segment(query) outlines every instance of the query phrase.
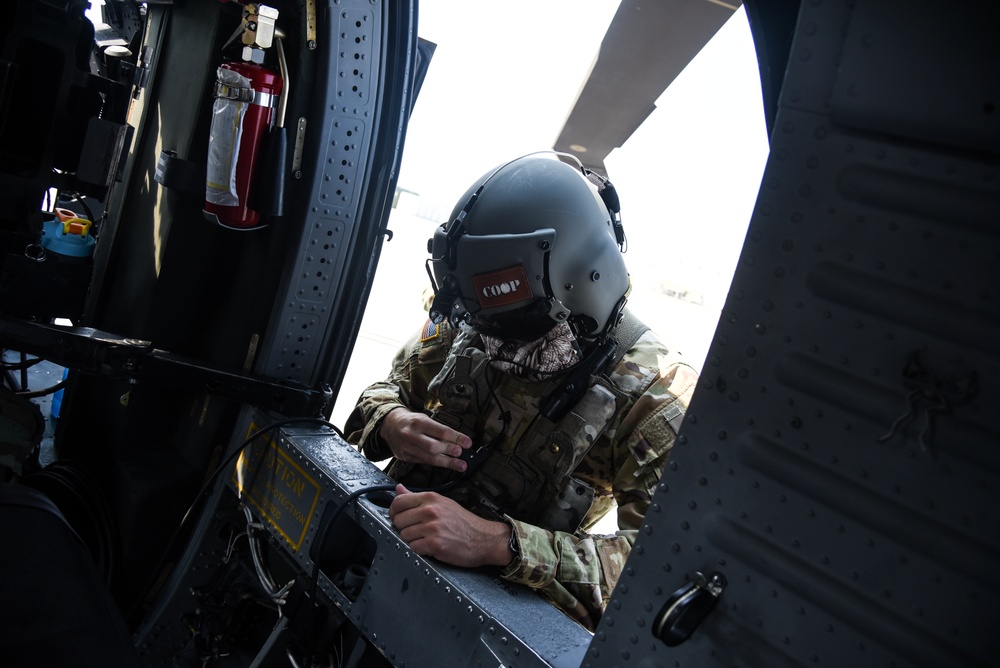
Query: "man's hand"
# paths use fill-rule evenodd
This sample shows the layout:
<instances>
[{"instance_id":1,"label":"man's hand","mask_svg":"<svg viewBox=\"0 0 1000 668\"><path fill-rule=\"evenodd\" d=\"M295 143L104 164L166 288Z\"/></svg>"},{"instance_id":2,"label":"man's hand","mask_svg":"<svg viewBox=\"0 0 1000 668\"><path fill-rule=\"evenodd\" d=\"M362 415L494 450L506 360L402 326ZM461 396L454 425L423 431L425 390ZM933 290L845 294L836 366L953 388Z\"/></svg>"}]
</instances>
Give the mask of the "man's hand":
<instances>
[{"instance_id":1,"label":"man's hand","mask_svg":"<svg viewBox=\"0 0 1000 668\"><path fill-rule=\"evenodd\" d=\"M385 416L379 429L379 435L389 446L395 458L403 462L425 464L462 472L466 471L467 463L459 458L464 450L473 446L469 437L421 413L413 412L401 407L391 411Z\"/></svg>"},{"instance_id":2,"label":"man's hand","mask_svg":"<svg viewBox=\"0 0 1000 668\"><path fill-rule=\"evenodd\" d=\"M514 556L509 548L510 526L506 523L487 520L476 515L465 509L456 502L433 492L411 492L402 485L397 485L395 498L389 508L389 516L401 536L417 554L432 557L456 566L471 567L486 565L507 566Z\"/></svg>"}]
</instances>

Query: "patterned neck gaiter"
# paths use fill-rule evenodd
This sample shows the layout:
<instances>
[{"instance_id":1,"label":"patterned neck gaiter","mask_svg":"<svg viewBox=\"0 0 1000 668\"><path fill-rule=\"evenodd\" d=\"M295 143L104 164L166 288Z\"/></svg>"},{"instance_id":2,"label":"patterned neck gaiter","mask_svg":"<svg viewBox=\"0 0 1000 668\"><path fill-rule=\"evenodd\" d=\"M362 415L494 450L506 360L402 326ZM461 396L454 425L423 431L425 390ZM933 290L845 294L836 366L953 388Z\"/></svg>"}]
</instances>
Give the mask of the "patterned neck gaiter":
<instances>
[{"instance_id":1,"label":"patterned neck gaiter","mask_svg":"<svg viewBox=\"0 0 1000 668\"><path fill-rule=\"evenodd\" d=\"M541 380L566 370L578 363L581 359L575 337L567 323L559 323L542 337L528 342L510 341L482 334L487 354L495 367L522 379L532 381Z\"/></svg>"}]
</instances>

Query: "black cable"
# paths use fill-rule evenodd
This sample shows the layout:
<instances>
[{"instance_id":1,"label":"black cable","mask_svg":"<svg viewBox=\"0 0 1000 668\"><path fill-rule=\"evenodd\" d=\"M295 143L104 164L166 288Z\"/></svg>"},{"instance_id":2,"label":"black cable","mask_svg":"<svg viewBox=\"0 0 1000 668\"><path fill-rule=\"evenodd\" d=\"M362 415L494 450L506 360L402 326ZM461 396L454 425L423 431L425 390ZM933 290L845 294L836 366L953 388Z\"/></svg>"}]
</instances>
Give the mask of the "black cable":
<instances>
[{"instance_id":1,"label":"black cable","mask_svg":"<svg viewBox=\"0 0 1000 668\"><path fill-rule=\"evenodd\" d=\"M327 517L317 532L319 539L312 551L312 558L313 564L310 579L309 601L307 601L305 630L306 628L305 651L311 667L314 663L315 647L317 638L314 637L314 620L312 616L319 605L318 600L320 565L325 544L331 528L342 513L352 502L362 495L382 491L395 491L396 483L370 486L356 490L348 495Z\"/></svg>"},{"instance_id":2,"label":"black cable","mask_svg":"<svg viewBox=\"0 0 1000 668\"><path fill-rule=\"evenodd\" d=\"M80 203L84 210L87 216L87 219L91 221L92 226L99 226L99 221L96 221L91 210L84 200L84 198L78 193L74 192L72 193L68 193L71 199Z\"/></svg>"},{"instance_id":3,"label":"black cable","mask_svg":"<svg viewBox=\"0 0 1000 668\"><path fill-rule=\"evenodd\" d=\"M327 517L318 531L319 540L313 552L313 564L310 579L310 606L308 615L312 615L314 610L318 607L318 600L320 563L327 538L336 521L347 507L354 501L361 496L377 492L391 492L395 490L397 483L374 485L351 492ZM313 665L312 657L315 653L315 644L316 638L313 637L312 620L308 619L305 627L309 636L306 640L306 651L310 661L309 666ZM438 489L416 489L410 491L436 491ZM445 485L453 484L463 476Z\"/></svg>"},{"instance_id":4,"label":"black cable","mask_svg":"<svg viewBox=\"0 0 1000 668\"><path fill-rule=\"evenodd\" d=\"M52 394L65 387L68 381L62 380L42 390L24 391L16 392L15 394L23 398L36 398Z\"/></svg>"},{"instance_id":5,"label":"black cable","mask_svg":"<svg viewBox=\"0 0 1000 668\"><path fill-rule=\"evenodd\" d=\"M273 423L260 429L249 436L227 456L215 470L198 493L182 519L177 531L182 527L184 523L199 503L203 495L214 485L217 478L242 452L245 447L264 434L288 425L298 423L309 423L330 427L339 437L344 438L343 433L333 424L322 418L300 417L302 418L290 418Z\"/></svg>"},{"instance_id":6,"label":"black cable","mask_svg":"<svg viewBox=\"0 0 1000 668\"><path fill-rule=\"evenodd\" d=\"M496 396L496 386L499 384L503 371L495 366L496 359L487 357L487 363L484 372L488 392L486 397L481 399L477 398L476 406L479 414L484 414L491 397L495 403L503 410ZM493 377L490 379L490 372L493 372Z\"/></svg>"},{"instance_id":7,"label":"black cable","mask_svg":"<svg viewBox=\"0 0 1000 668\"><path fill-rule=\"evenodd\" d=\"M213 472L202 486L171 536L159 562L151 575L151 581L144 591L149 592L152 588L152 584L166 565L188 519L200 504L205 496L214 486L219 476L242 452L245 448L262 435L291 424L304 423L315 424L328 427L343 439L343 433L333 424L323 418L299 417L277 421L260 429L249 436L229 454Z\"/></svg>"},{"instance_id":8,"label":"black cable","mask_svg":"<svg viewBox=\"0 0 1000 668\"><path fill-rule=\"evenodd\" d=\"M334 510L327 518L318 530L319 540L314 551L313 566L311 576L311 597L314 602L317 600L320 565L326 541L331 528L339 517L351 502L364 495L376 492L390 492L395 490L397 483L375 485L356 490L348 495Z\"/></svg>"},{"instance_id":9,"label":"black cable","mask_svg":"<svg viewBox=\"0 0 1000 668\"><path fill-rule=\"evenodd\" d=\"M9 362L5 361L0 364L0 370L20 370L29 368L43 362L42 358L32 358L19 362Z\"/></svg>"}]
</instances>

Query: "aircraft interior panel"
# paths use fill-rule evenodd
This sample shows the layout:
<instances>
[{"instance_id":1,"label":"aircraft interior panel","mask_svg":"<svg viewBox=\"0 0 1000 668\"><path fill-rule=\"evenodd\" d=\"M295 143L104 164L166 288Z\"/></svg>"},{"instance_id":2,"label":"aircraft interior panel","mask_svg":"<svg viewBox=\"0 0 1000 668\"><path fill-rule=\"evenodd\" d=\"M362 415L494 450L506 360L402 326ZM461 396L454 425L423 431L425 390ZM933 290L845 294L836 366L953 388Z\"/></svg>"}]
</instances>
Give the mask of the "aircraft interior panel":
<instances>
[{"instance_id":1,"label":"aircraft interior panel","mask_svg":"<svg viewBox=\"0 0 1000 668\"><path fill-rule=\"evenodd\" d=\"M771 137L771 151L737 270L695 396L643 530L583 665L760 666L866 665L883 666L995 665L1000 653L991 620L1000 612L1000 588L993 574L1000 551L997 460L998 338L1000 327L997 214L1000 197L998 87L994 64L998 55L997 13L967 2L945 8L926 3L802 2Z\"/></svg>"}]
</instances>

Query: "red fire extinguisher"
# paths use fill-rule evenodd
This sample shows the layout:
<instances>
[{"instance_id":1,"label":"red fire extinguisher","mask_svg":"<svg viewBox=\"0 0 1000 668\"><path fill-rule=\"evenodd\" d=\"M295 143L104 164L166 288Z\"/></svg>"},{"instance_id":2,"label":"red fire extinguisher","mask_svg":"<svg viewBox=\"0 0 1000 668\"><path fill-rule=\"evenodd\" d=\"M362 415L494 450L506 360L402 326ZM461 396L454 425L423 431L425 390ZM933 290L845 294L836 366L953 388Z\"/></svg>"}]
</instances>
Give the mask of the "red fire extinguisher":
<instances>
[{"instance_id":1,"label":"red fire extinguisher","mask_svg":"<svg viewBox=\"0 0 1000 668\"><path fill-rule=\"evenodd\" d=\"M206 178L206 197L204 212L209 220L230 229L247 230L261 225L261 214L250 207L251 188L265 137L273 121L283 82L279 74L261 65L250 62L225 62L218 68L209 144Z\"/></svg>"}]
</instances>

